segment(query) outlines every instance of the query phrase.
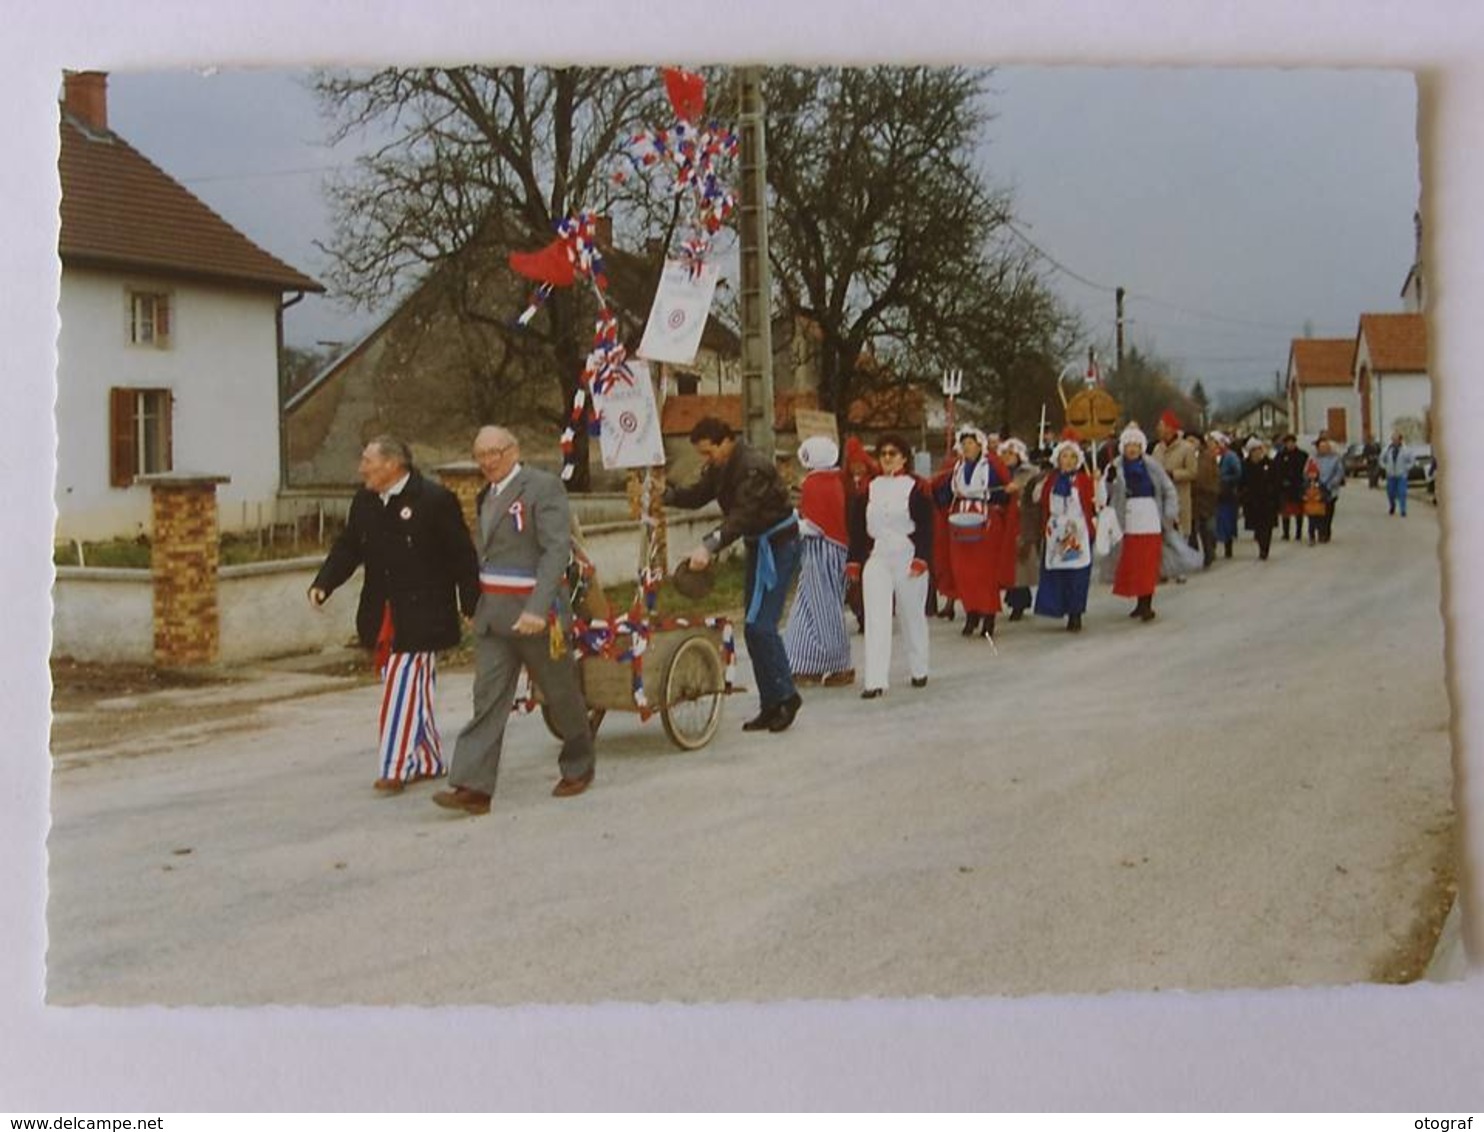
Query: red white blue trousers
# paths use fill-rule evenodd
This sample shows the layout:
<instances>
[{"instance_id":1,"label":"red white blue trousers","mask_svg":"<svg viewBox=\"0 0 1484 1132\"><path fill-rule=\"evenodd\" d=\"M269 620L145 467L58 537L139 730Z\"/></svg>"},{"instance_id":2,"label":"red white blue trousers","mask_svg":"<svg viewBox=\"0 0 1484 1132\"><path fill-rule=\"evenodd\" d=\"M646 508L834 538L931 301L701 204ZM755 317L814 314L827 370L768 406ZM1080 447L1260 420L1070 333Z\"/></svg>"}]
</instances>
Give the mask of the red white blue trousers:
<instances>
[{"instance_id":1,"label":"red white blue trousers","mask_svg":"<svg viewBox=\"0 0 1484 1132\"><path fill-rule=\"evenodd\" d=\"M383 688L379 721L380 778L406 782L416 777L438 777L444 773L440 738L434 716L436 677L436 652L392 652L383 671Z\"/></svg>"}]
</instances>

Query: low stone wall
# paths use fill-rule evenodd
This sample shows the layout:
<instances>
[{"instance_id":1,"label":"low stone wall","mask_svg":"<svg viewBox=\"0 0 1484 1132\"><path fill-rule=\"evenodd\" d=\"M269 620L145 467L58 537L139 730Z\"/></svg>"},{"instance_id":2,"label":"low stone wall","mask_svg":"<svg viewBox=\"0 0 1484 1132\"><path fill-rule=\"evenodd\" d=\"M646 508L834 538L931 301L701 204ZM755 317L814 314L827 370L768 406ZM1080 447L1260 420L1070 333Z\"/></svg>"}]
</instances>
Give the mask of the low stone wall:
<instances>
[{"instance_id":1,"label":"low stone wall","mask_svg":"<svg viewBox=\"0 0 1484 1132\"><path fill-rule=\"evenodd\" d=\"M148 570L80 567L57 567L53 592L53 655L85 661L150 664L153 658L153 582Z\"/></svg>"},{"instance_id":2,"label":"low stone wall","mask_svg":"<svg viewBox=\"0 0 1484 1132\"><path fill-rule=\"evenodd\" d=\"M352 641L359 577L354 577L319 610L311 609L304 596L323 559L316 557L219 568L217 605L220 618L219 664L238 665L279 656L316 652ZM153 660L153 583L148 570L58 567L53 592L53 654L83 661L150 664ZM625 521L585 525L584 537L603 585L615 587L635 578L638 566L639 522ZM688 553L719 520L714 507L669 521L670 566Z\"/></svg>"},{"instance_id":3,"label":"low stone wall","mask_svg":"<svg viewBox=\"0 0 1484 1132\"><path fill-rule=\"evenodd\" d=\"M305 595L323 560L317 557L221 568L218 575L221 627L219 663L242 664L273 657L308 653L345 645L354 639L359 577L353 578L318 609L311 607Z\"/></svg>"}]
</instances>

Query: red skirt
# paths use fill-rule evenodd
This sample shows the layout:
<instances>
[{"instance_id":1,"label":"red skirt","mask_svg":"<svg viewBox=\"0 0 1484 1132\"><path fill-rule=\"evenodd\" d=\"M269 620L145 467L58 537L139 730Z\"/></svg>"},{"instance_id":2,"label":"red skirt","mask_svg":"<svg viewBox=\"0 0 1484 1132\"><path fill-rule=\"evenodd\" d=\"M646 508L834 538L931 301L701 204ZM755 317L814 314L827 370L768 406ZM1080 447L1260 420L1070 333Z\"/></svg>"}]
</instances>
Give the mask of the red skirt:
<instances>
[{"instance_id":1,"label":"red skirt","mask_svg":"<svg viewBox=\"0 0 1484 1132\"><path fill-rule=\"evenodd\" d=\"M1154 594L1160 574L1163 544L1162 536L1158 534L1124 535L1113 585L1113 594L1120 596L1138 598Z\"/></svg>"},{"instance_id":2,"label":"red skirt","mask_svg":"<svg viewBox=\"0 0 1484 1132\"><path fill-rule=\"evenodd\" d=\"M982 526L971 528L949 526L948 547L954 588L966 612L985 614L1000 612L1005 526L1002 511L995 509L990 512L989 521Z\"/></svg>"}]
</instances>

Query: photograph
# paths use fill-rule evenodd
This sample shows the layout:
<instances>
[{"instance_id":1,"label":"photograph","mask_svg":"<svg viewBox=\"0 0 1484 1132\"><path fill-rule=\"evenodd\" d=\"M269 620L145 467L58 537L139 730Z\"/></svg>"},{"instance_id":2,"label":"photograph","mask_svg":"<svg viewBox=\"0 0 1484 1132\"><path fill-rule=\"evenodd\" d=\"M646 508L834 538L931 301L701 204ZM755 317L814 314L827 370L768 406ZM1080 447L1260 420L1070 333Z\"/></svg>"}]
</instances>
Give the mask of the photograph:
<instances>
[{"instance_id":1,"label":"photograph","mask_svg":"<svg viewBox=\"0 0 1484 1132\"><path fill-rule=\"evenodd\" d=\"M1438 516L1413 77L1402 72L881 66L864 68L525 67L64 75L61 99L61 289L48 1002L85 1004L512 1004L1054 994L1412 982L1428 975L1459 881L1439 593ZM656 346L646 327L704 268L729 282L691 304L696 340ZM630 462L614 387L639 380L661 446ZM719 555L700 600L680 590L697 545ZM762 205L748 201L748 131L766 136ZM512 627L525 614L534 627L548 689ZM590 795L554 803L542 783L586 780ZM542 710L513 682L526 670Z\"/></svg>"},{"instance_id":2,"label":"photograph","mask_svg":"<svg viewBox=\"0 0 1484 1132\"><path fill-rule=\"evenodd\" d=\"M38 866L17 983L25 1013L106 1046L165 1019L141 1059L191 1048L191 1019L210 1020L212 1074L259 1039L276 1008L301 1008L295 1043L482 1040L522 1055L499 1071L507 1106L1034 1107L1036 1080L1011 1087L979 1072L938 1094L927 1081L834 1064L890 1035L931 1055L978 1035L1076 1065L1093 1037L1144 1024L1212 1073L1208 1105L1234 1104L1221 1050L1234 1035L1270 1056L1312 1025L1350 1044L1348 1013L1454 1018L1469 1009L1470 623L1466 381L1457 320L1454 170L1432 160L1458 91L1381 50L1290 56L917 49L747 55L398 49L252 61L238 54L62 52L50 70L50 144L24 152L52 210L49 477L27 532L51 530L41 656L45 774L18 787L22 873ZM683 1083L625 1079L621 1060L535 1103L521 1060L556 1053L579 1030L584 1058L614 1043L703 1064L736 1039L788 1073ZM1191 1088L1158 1053L1131 1048L1039 1107L1134 1107ZM1446 1066L1366 1082L1394 1106ZM1345 1107L1343 1057L1312 1081L1317 1107ZM423 1103L416 1083L378 1082L405 1105ZM829 1066L815 1093L792 1073Z\"/></svg>"}]
</instances>

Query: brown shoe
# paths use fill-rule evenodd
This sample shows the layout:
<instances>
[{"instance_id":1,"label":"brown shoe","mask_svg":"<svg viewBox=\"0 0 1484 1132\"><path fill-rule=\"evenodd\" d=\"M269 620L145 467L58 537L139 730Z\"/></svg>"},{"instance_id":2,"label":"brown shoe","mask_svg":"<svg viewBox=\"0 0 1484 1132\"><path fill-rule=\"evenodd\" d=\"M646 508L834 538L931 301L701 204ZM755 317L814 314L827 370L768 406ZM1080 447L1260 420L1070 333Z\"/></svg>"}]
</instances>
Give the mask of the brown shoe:
<instances>
[{"instance_id":1,"label":"brown shoe","mask_svg":"<svg viewBox=\"0 0 1484 1132\"><path fill-rule=\"evenodd\" d=\"M414 772L407 780L407 785L425 781L430 781L440 779L446 777L448 773L446 769L440 772L427 774L419 772Z\"/></svg>"},{"instance_id":2,"label":"brown shoe","mask_svg":"<svg viewBox=\"0 0 1484 1132\"><path fill-rule=\"evenodd\" d=\"M387 794L396 794L401 792L404 788L404 782L396 779L380 778L374 782L374 789L379 792Z\"/></svg>"},{"instance_id":3,"label":"brown shoe","mask_svg":"<svg viewBox=\"0 0 1484 1132\"><path fill-rule=\"evenodd\" d=\"M828 687L850 686L854 684L856 671L852 668L829 674L823 680L823 686Z\"/></svg>"},{"instance_id":4,"label":"brown shoe","mask_svg":"<svg viewBox=\"0 0 1484 1132\"><path fill-rule=\"evenodd\" d=\"M590 770L586 774L574 779L561 778L552 791L553 797L570 797L583 793L593 781L595 776L595 770Z\"/></svg>"},{"instance_id":5,"label":"brown shoe","mask_svg":"<svg viewBox=\"0 0 1484 1132\"><path fill-rule=\"evenodd\" d=\"M486 815L490 812L491 800L489 795L462 787L456 787L451 790L440 791L432 796L433 802L442 808L461 811L474 816Z\"/></svg>"}]
</instances>

